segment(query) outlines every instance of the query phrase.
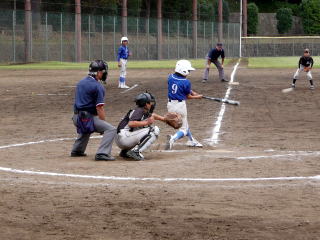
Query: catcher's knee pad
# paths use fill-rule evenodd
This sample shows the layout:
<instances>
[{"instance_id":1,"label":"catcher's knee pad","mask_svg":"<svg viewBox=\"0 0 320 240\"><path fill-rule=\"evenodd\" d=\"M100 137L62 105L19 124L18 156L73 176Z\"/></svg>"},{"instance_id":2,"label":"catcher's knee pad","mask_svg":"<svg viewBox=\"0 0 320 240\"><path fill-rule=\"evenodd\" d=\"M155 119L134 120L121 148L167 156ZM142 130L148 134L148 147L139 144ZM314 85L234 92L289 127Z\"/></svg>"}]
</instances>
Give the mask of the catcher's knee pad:
<instances>
[{"instance_id":1,"label":"catcher's knee pad","mask_svg":"<svg viewBox=\"0 0 320 240\"><path fill-rule=\"evenodd\" d=\"M159 136L160 132L160 128L157 126L153 126L155 127L152 127L150 132L154 134L155 136Z\"/></svg>"}]
</instances>

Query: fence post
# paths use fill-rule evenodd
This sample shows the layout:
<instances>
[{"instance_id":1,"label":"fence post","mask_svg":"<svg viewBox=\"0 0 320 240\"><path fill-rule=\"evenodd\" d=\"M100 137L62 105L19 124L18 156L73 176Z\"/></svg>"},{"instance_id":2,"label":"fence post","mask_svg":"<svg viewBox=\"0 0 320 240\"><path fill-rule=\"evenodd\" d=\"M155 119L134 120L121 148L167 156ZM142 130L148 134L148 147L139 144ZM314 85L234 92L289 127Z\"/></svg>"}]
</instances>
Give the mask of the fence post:
<instances>
[{"instance_id":1,"label":"fence post","mask_svg":"<svg viewBox=\"0 0 320 240\"><path fill-rule=\"evenodd\" d=\"M235 57L235 45L236 31L236 25L234 22L233 27L233 41L232 41L233 43L232 46L233 44L232 49L232 56Z\"/></svg>"},{"instance_id":2,"label":"fence post","mask_svg":"<svg viewBox=\"0 0 320 240\"><path fill-rule=\"evenodd\" d=\"M90 58L91 60L91 36L90 38L91 32L91 15L89 15L88 18L88 60L91 61Z\"/></svg>"},{"instance_id":3,"label":"fence post","mask_svg":"<svg viewBox=\"0 0 320 240\"><path fill-rule=\"evenodd\" d=\"M186 55L187 53L187 58L189 58L189 23L188 19L186 23L187 25L186 34L187 44L186 49L187 51Z\"/></svg>"},{"instance_id":4,"label":"fence post","mask_svg":"<svg viewBox=\"0 0 320 240\"><path fill-rule=\"evenodd\" d=\"M292 56L294 56L295 49L294 40L293 38L292 40Z\"/></svg>"},{"instance_id":5,"label":"fence post","mask_svg":"<svg viewBox=\"0 0 320 240\"><path fill-rule=\"evenodd\" d=\"M146 28L147 32L147 57L149 61L150 57L150 51L149 53L150 49L150 45L149 47L150 44L149 39L150 31L149 27L150 29L150 19L148 16L147 21L147 30Z\"/></svg>"},{"instance_id":6,"label":"fence post","mask_svg":"<svg viewBox=\"0 0 320 240\"><path fill-rule=\"evenodd\" d=\"M203 37L204 41L202 42L204 43L203 46L204 44L203 48L204 52L203 53L204 56L206 53L206 23L204 19L204 26L203 31L204 29L203 33Z\"/></svg>"},{"instance_id":7,"label":"fence post","mask_svg":"<svg viewBox=\"0 0 320 240\"><path fill-rule=\"evenodd\" d=\"M116 18L114 15L113 20L113 35L114 49L114 56L116 59L116 53L117 55L116 50L116 38L115 34L116 28L115 30L116 25L115 27L116 23Z\"/></svg>"},{"instance_id":8,"label":"fence post","mask_svg":"<svg viewBox=\"0 0 320 240\"><path fill-rule=\"evenodd\" d=\"M14 10L13 13L13 17L12 21L13 21L12 27L13 35L12 33L13 39L12 38L13 43L12 41L13 51L13 62L16 63L16 42L15 29L16 25L15 27L16 23L16 10Z\"/></svg>"},{"instance_id":9,"label":"fence post","mask_svg":"<svg viewBox=\"0 0 320 240\"><path fill-rule=\"evenodd\" d=\"M180 56L180 46L179 48L180 44L180 36L179 38L180 32L180 22L178 19L177 26L177 55L179 60Z\"/></svg>"},{"instance_id":10,"label":"fence post","mask_svg":"<svg viewBox=\"0 0 320 240\"><path fill-rule=\"evenodd\" d=\"M49 57L48 42L48 15L46 11L45 16L45 41L46 45L45 43L46 47L46 61L48 61Z\"/></svg>"},{"instance_id":11,"label":"fence post","mask_svg":"<svg viewBox=\"0 0 320 240\"><path fill-rule=\"evenodd\" d=\"M104 59L104 48L103 44L104 40L103 42L104 38L104 30L103 32L104 23L103 14L101 17L101 59Z\"/></svg>"},{"instance_id":12,"label":"fence post","mask_svg":"<svg viewBox=\"0 0 320 240\"><path fill-rule=\"evenodd\" d=\"M136 46L136 58L138 61L139 57L139 17L137 17L137 21L135 22L137 22L137 26L136 31L137 29L136 35L137 39Z\"/></svg>"},{"instance_id":13,"label":"fence post","mask_svg":"<svg viewBox=\"0 0 320 240\"><path fill-rule=\"evenodd\" d=\"M167 27L167 38L168 38L167 42L168 42L167 46L168 48L167 47L168 53L167 51L168 55L168 59L170 59L170 41L169 43L170 40L170 36L169 38L170 33L169 29L170 29L169 19L168 18Z\"/></svg>"},{"instance_id":14,"label":"fence post","mask_svg":"<svg viewBox=\"0 0 320 240\"><path fill-rule=\"evenodd\" d=\"M60 60L62 63L63 59L63 16L61 11L60 18Z\"/></svg>"},{"instance_id":15,"label":"fence post","mask_svg":"<svg viewBox=\"0 0 320 240\"><path fill-rule=\"evenodd\" d=\"M33 32L32 17L32 11L30 14L31 18L30 25L30 59L32 62L33 56Z\"/></svg>"},{"instance_id":16,"label":"fence post","mask_svg":"<svg viewBox=\"0 0 320 240\"><path fill-rule=\"evenodd\" d=\"M229 23L226 23L227 27L227 47L228 53L229 55L230 45L229 47L230 43L229 45L230 41L230 36L229 27Z\"/></svg>"}]
</instances>

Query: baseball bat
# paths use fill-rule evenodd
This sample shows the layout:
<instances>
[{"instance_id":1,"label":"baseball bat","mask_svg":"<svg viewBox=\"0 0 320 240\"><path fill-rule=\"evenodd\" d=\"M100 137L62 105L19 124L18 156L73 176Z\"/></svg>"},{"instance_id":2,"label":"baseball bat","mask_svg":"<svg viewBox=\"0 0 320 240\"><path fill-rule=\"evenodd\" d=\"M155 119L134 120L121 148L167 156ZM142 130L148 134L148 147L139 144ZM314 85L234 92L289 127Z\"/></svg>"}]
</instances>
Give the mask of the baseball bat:
<instances>
[{"instance_id":1,"label":"baseball bat","mask_svg":"<svg viewBox=\"0 0 320 240\"><path fill-rule=\"evenodd\" d=\"M204 100L205 99L211 100L224 103L233 105L237 105L237 106L241 104L239 103L241 102L232 100L221 98L217 98L213 97L203 96Z\"/></svg>"}]
</instances>

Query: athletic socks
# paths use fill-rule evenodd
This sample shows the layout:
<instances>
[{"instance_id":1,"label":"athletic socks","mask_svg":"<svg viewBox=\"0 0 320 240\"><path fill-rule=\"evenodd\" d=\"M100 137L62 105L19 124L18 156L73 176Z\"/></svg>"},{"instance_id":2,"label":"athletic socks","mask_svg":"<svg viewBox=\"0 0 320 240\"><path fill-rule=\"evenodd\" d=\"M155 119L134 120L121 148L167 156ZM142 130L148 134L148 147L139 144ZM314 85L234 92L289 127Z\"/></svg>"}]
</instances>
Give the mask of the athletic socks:
<instances>
[{"instance_id":1,"label":"athletic socks","mask_svg":"<svg viewBox=\"0 0 320 240\"><path fill-rule=\"evenodd\" d=\"M293 84L295 84L297 80L298 79L293 79Z\"/></svg>"},{"instance_id":2,"label":"athletic socks","mask_svg":"<svg viewBox=\"0 0 320 240\"><path fill-rule=\"evenodd\" d=\"M182 131L178 131L178 133L177 131L173 137L174 142L175 141L184 137L184 133Z\"/></svg>"},{"instance_id":3,"label":"athletic socks","mask_svg":"<svg viewBox=\"0 0 320 240\"><path fill-rule=\"evenodd\" d=\"M309 80L311 86L313 86L313 80Z\"/></svg>"}]
</instances>

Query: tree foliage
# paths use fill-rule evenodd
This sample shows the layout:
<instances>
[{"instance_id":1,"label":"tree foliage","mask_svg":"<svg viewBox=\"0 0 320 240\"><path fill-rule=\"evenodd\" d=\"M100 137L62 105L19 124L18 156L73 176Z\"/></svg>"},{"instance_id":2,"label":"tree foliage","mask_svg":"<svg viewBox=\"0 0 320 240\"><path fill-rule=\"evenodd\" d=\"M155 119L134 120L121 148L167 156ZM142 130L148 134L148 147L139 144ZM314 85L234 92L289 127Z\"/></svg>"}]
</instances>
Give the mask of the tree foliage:
<instances>
[{"instance_id":1,"label":"tree foliage","mask_svg":"<svg viewBox=\"0 0 320 240\"><path fill-rule=\"evenodd\" d=\"M300 14L302 18L303 25L305 33L310 34L320 34L320 0L303 0L300 6L301 9Z\"/></svg>"},{"instance_id":2,"label":"tree foliage","mask_svg":"<svg viewBox=\"0 0 320 240\"><path fill-rule=\"evenodd\" d=\"M247 21L248 23L247 29L248 27L248 34L257 34L258 28L258 16L259 10L256 4L254 3L249 3L247 7L248 7L247 11L248 13L248 17Z\"/></svg>"},{"instance_id":3,"label":"tree foliage","mask_svg":"<svg viewBox=\"0 0 320 240\"><path fill-rule=\"evenodd\" d=\"M276 14L276 18L278 22L277 23L277 29L280 34L282 34L286 33L291 29L292 25L293 17L292 19L292 14L293 14L291 9L289 8L279 8Z\"/></svg>"}]
</instances>

